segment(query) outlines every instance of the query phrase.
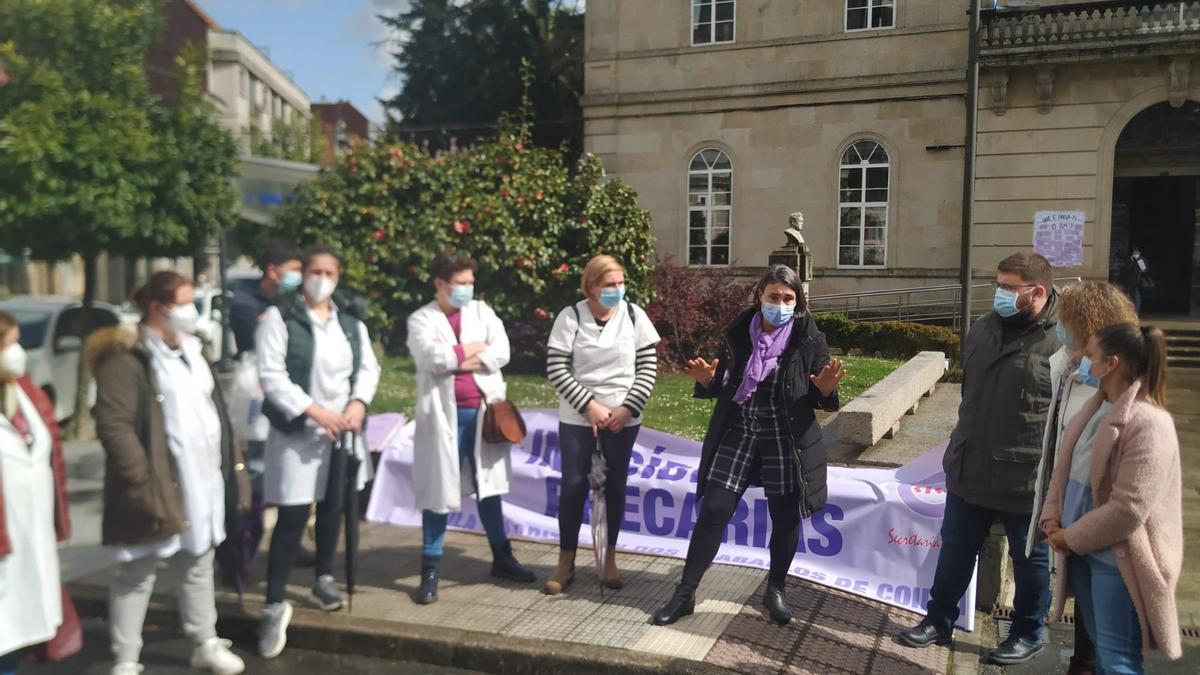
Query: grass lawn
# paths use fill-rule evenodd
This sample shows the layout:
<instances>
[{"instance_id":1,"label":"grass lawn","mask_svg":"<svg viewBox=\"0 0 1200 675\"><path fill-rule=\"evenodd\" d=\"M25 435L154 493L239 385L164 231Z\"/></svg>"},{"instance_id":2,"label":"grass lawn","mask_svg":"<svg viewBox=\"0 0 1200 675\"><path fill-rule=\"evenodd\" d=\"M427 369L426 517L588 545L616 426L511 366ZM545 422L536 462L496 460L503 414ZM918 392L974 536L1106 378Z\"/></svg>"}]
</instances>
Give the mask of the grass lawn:
<instances>
[{"instance_id":1,"label":"grass lawn","mask_svg":"<svg viewBox=\"0 0 1200 675\"><path fill-rule=\"evenodd\" d=\"M690 439L701 440L705 432L714 401L692 399L693 381L682 373L660 374L644 416L645 426ZM383 377L372 408L373 412L402 412L411 418L415 403L415 374L411 357L389 357L382 360ZM901 361L861 357L846 357L847 374L840 387L840 396L843 404L856 396L899 366ZM521 408L557 408L557 398L553 389L542 374L505 374L509 398Z\"/></svg>"}]
</instances>

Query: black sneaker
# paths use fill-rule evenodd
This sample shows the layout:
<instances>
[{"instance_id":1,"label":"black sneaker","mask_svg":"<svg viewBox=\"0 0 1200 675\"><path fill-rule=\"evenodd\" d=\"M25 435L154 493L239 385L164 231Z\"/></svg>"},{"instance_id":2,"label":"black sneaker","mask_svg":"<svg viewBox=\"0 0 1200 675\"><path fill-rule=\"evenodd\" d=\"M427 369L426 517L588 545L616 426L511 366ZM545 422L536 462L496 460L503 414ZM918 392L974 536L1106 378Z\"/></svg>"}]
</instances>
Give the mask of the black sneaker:
<instances>
[{"instance_id":1,"label":"black sneaker","mask_svg":"<svg viewBox=\"0 0 1200 675\"><path fill-rule=\"evenodd\" d=\"M1034 658L1043 652L1045 648L1044 642L1040 640L1033 640L1021 637L1011 637L989 654L988 659L991 663L1003 665L1014 665L1024 663Z\"/></svg>"},{"instance_id":2,"label":"black sneaker","mask_svg":"<svg viewBox=\"0 0 1200 675\"><path fill-rule=\"evenodd\" d=\"M344 606L344 601L332 575L321 575L312 586L310 601L319 608L325 611L336 611Z\"/></svg>"}]
</instances>

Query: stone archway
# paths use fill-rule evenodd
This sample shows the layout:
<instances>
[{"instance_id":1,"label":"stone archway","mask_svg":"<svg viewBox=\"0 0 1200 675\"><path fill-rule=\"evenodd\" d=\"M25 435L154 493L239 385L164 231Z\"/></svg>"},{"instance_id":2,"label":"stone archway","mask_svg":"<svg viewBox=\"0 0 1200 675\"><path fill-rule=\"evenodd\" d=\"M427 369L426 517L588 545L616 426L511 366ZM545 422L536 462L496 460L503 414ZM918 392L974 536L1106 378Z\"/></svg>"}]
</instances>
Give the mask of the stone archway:
<instances>
[{"instance_id":1,"label":"stone archway","mask_svg":"<svg viewBox=\"0 0 1200 675\"><path fill-rule=\"evenodd\" d=\"M1140 247L1148 266L1153 288L1143 290L1146 311L1176 314L1187 313L1200 304L1200 255L1195 254L1200 202L1200 103L1189 101L1178 107L1161 100L1142 109L1125 124L1117 137L1113 153L1108 268L1109 280L1121 282L1131 266L1128 256L1131 247Z\"/></svg>"}]
</instances>

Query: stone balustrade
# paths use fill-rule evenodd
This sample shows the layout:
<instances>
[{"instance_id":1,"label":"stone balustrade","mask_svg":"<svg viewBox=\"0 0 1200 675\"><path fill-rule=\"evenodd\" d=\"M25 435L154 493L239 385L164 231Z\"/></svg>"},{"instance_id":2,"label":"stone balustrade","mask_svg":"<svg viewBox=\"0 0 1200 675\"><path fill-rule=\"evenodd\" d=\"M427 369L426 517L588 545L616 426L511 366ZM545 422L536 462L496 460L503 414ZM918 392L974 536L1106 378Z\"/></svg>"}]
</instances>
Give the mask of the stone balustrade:
<instances>
[{"instance_id":1,"label":"stone balustrade","mask_svg":"<svg viewBox=\"0 0 1200 675\"><path fill-rule=\"evenodd\" d=\"M1027 9L989 10L981 12L980 46L982 58L1023 53L1051 53L1058 50L1110 49L1124 45L1141 45L1158 42L1200 41L1200 1L1188 0L1150 2L1131 0L1112 0L1105 2L1045 6Z\"/></svg>"}]
</instances>

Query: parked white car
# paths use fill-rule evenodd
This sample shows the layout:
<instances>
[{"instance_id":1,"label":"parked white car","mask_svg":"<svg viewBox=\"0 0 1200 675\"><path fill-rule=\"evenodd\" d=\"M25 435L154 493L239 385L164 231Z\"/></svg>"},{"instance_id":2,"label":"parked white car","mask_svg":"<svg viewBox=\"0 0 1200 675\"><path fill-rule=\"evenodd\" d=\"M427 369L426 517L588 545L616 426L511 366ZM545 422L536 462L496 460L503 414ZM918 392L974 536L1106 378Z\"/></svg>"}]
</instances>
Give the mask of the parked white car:
<instances>
[{"instance_id":1,"label":"parked white car","mask_svg":"<svg viewBox=\"0 0 1200 675\"><path fill-rule=\"evenodd\" d=\"M54 404L56 417L61 421L72 416L77 388L78 368L85 336L81 333L83 313L81 302L75 299L49 296L18 296L0 301L0 310L11 314L20 326L20 343L27 353L27 369L35 385L43 389ZM92 311L91 330L115 326L122 322L118 308L107 303L95 302ZM95 394L94 386L89 390L88 404L94 403Z\"/></svg>"}]
</instances>

